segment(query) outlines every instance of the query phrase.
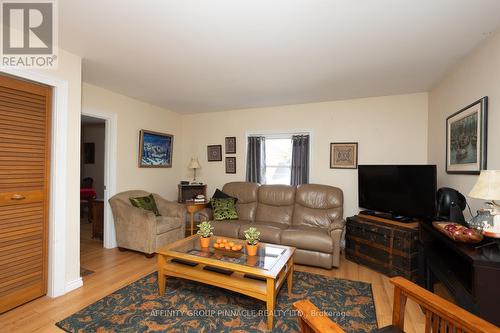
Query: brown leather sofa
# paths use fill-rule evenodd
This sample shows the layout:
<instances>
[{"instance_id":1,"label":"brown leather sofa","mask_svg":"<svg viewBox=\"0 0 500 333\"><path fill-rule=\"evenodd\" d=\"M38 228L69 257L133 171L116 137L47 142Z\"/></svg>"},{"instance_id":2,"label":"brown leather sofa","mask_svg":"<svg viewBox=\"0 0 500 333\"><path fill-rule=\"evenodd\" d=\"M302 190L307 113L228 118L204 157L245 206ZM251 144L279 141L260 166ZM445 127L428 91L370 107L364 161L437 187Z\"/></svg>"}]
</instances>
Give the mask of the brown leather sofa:
<instances>
[{"instance_id":1,"label":"brown leather sofa","mask_svg":"<svg viewBox=\"0 0 500 333\"><path fill-rule=\"evenodd\" d=\"M279 185L260 185L256 183L242 182L233 182L225 184L222 191L238 199L236 206L239 220L213 221L215 235L244 239L244 231L254 225L261 233L261 241L297 247L295 258L296 263L327 268L338 267L340 259L340 243L345 224L343 217L343 193L341 189L332 186L312 184L306 184L297 186Z\"/></svg>"}]
</instances>

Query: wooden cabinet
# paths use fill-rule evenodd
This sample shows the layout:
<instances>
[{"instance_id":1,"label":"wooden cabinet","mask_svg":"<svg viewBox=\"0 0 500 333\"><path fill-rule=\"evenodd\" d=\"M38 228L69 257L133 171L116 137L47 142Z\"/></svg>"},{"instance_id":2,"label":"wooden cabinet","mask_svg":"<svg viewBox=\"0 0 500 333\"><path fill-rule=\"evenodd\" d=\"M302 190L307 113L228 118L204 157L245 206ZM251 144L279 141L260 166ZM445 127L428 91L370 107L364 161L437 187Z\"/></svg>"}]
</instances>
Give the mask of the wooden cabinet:
<instances>
[{"instance_id":1,"label":"wooden cabinet","mask_svg":"<svg viewBox=\"0 0 500 333\"><path fill-rule=\"evenodd\" d=\"M433 292L434 282L441 282L453 297L456 303L461 307L496 325L500 325L500 289L498 285L500 278L500 249L496 243L486 245L492 241L486 238L481 244L467 244L455 242L434 229L431 223L421 223L419 242L420 251L419 270L419 284Z\"/></svg>"},{"instance_id":2,"label":"wooden cabinet","mask_svg":"<svg viewBox=\"0 0 500 333\"><path fill-rule=\"evenodd\" d=\"M345 251L347 259L362 265L366 266L391 277L396 276L402 276L413 281L417 281L418 263L418 248L417 244L418 236L418 223L403 223L372 216L362 214L347 218L346 231L346 247Z\"/></svg>"},{"instance_id":3,"label":"wooden cabinet","mask_svg":"<svg viewBox=\"0 0 500 333\"><path fill-rule=\"evenodd\" d=\"M90 222L92 223L92 239L98 239L103 240L103 231L104 209L104 201L99 199L95 200L92 200L89 209Z\"/></svg>"},{"instance_id":4,"label":"wooden cabinet","mask_svg":"<svg viewBox=\"0 0 500 333\"><path fill-rule=\"evenodd\" d=\"M47 289L48 206L50 162L51 87L49 87L7 77L0 75L0 313L45 294Z\"/></svg>"},{"instance_id":5,"label":"wooden cabinet","mask_svg":"<svg viewBox=\"0 0 500 333\"><path fill-rule=\"evenodd\" d=\"M186 184L188 185L179 184L178 187L178 202L181 203L185 203L187 199L188 200L194 199L197 195L204 195L206 198L206 189L207 185L203 184L199 185L200 184Z\"/></svg>"}]
</instances>

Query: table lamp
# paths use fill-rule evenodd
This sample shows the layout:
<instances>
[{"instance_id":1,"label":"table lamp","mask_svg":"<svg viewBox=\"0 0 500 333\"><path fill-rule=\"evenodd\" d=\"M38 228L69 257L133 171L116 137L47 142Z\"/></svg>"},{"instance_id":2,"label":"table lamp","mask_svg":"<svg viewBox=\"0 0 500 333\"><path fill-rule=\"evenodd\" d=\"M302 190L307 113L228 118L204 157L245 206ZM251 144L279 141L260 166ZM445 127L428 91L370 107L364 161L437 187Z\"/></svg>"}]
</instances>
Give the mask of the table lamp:
<instances>
[{"instance_id":1,"label":"table lamp","mask_svg":"<svg viewBox=\"0 0 500 333\"><path fill-rule=\"evenodd\" d=\"M483 170L473 188L469 194L469 197L486 200L488 200L489 209L493 218L491 224L487 223L482 226L482 232L486 237L500 238L500 205L494 200L500 200L500 170Z\"/></svg>"},{"instance_id":2,"label":"table lamp","mask_svg":"<svg viewBox=\"0 0 500 333\"><path fill-rule=\"evenodd\" d=\"M201 168L201 166L197 158L193 157L190 162L188 166L189 169L193 169L194 175L193 179L193 183L196 182L196 170L200 168Z\"/></svg>"}]
</instances>

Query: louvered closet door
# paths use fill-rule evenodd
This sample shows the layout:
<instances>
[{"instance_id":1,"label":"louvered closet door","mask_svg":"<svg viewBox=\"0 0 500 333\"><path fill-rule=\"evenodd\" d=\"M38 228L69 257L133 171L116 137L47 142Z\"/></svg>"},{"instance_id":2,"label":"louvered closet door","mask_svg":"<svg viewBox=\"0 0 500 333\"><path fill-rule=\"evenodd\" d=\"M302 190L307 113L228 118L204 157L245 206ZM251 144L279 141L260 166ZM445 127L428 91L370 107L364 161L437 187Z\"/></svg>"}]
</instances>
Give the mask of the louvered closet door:
<instances>
[{"instance_id":1,"label":"louvered closet door","mask_svg":"<svg viewBox=\"0 0 500 333\"><path fill-rule=\"evenodd\" d=\"M0 75L0 313L45 294L47 287L48 192L49 184L49 166L51 91L48 87Z\"/></svg>"}]
</instances>

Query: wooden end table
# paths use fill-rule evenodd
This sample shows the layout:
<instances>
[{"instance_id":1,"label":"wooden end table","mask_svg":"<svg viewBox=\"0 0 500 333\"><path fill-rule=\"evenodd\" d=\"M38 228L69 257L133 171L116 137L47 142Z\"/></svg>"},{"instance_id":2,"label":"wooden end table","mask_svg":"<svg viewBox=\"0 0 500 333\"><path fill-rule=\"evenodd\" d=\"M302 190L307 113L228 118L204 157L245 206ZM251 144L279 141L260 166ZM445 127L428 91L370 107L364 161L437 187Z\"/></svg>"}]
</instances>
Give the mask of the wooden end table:
<instances>
[{"instance_id":1,"label":"wooden end table","mask_svg":"<svg viewBox=\"0 0 500 333\"><path fill-rule=\"evenodd\" d=\"M232 253L222 250L214 249L212 245L217 237L212 237L210 248L201 248L198 235L193 235L170 244L157 250L158 282L160 295L164 296L166 285L166 276L182 278L207 284L234 291L266 302L267 316L267 329L272 330L276 296L286 280L289 297L291 295L294 266L293 256L295 251L295 247L263 243L259 243L259 248L256 256L247 256L244 247L242 251ZM225 238L238 244L244 244L244 240ZM214 271L213 268L227 270L229 274L224 274ZM179 261L188 262L194 265L188 265Z\"/></svg>"},{"instance_id":2,"label":"wooden end table","mask_svg":"<svg viewBox=\"0 0 500 333\"><path fill-rule=\"evenodd\" d=\"M204 209L208 207L209 201L201 202L196 202L193 200L187 200L185 203L187 211L190 215L190 235L194 235L194 213L195 213Z\"/></svg>"}]
</instances>

